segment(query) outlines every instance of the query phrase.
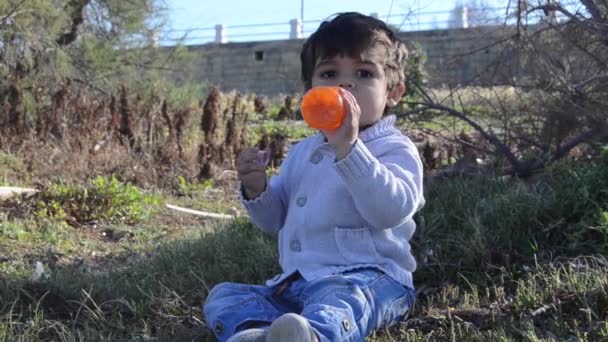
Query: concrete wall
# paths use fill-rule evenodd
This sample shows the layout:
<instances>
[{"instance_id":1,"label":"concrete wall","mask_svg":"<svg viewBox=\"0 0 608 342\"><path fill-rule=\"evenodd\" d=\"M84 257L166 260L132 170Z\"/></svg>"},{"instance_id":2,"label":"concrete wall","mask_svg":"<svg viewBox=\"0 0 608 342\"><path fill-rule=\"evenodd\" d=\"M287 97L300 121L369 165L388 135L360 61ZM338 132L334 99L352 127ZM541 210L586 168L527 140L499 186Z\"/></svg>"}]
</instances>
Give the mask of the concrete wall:
<instances>
[{"instance_id":1,"label":"concrete wall","mask_svg":"<svg viewBox=\"0 0 608 342\"><path fill-rule=\"evenodd\" d=\"M429 84L432 86L470 84L482 85L503 84L509 81L518 74L518 63L514 58L515 54L510 36L513 32L512 28L498 27L483 27L479 28L440 30L417 32L407 32L399 36L407 42L414 42L418 43L427 59L424 68L428 75Z\"/></svg>"},{"instance_id":2,"label":"concrete wall","mask_svg":"<svg viewBox=\"0 0 608 342\"><path fill-rule=\"evenodd\" d=\"M304 39L275 41L217 44L213 43L188 47L197 54L196 69L201 80L227 91L236 89L241 92L253 92L266 95L286 94L301 92L299 53ZM502 56L509 50L504 43L493 46L496 42L504 38L511 30L499 27L440 30L401 33L400 37L409 43L418 42L427 57L425 68L429 76L429 82L431 86L464 84L472 81L477 84L503 83L516 72L509 63L501 63L500 68L487 69L497 57Z\"/></svg>"}]
</instances>

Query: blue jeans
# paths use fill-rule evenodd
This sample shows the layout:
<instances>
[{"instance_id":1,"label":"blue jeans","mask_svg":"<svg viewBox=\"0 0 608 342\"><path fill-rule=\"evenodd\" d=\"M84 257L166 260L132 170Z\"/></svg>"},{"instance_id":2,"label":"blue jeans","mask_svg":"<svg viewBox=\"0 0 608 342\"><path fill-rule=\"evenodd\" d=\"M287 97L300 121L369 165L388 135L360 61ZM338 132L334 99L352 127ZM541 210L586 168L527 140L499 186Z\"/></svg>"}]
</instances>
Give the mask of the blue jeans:
<instances>
[{"instance_id":1,"label":"blue jeans","mask_svg":"<svg viewBox=\"0 0 608 342\"><path fill-rule=\"evenodd\" d=\"M285 313L298 313L307 319L319 337L320 342L362 341L375 330L395 323L403 319L412 307L414 299L414 290L400 284L379 270L369 268L365 268L325 277L309 282L297 274L289 278L285 282L273 287L232 283L220 283L210 291L203 308L208 325L220 341L224 341L237 332L255 326L268 325Z\"/></svg>"}]
</instances>

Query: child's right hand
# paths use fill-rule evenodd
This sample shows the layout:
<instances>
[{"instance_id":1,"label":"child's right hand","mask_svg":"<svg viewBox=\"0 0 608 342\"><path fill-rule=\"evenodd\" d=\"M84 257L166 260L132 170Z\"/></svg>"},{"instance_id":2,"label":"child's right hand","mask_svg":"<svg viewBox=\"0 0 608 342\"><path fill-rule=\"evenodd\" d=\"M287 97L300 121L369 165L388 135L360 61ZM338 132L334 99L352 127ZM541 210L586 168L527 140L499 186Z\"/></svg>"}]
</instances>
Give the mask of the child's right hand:
<instances>
[{"instance_id":1,"label":"child's right hand","mask_svg":"<svg viewBox=\"0 0 608 342\"><path fill-rule=\"evenodd\" d=\"M266 165L268 161L268 151L261 151L257 148L247 148L239 156L237 166L238 177L244 189L247 199L254 199L261 195L265 191L266 185Z\"/></svg>"}]
</instances>

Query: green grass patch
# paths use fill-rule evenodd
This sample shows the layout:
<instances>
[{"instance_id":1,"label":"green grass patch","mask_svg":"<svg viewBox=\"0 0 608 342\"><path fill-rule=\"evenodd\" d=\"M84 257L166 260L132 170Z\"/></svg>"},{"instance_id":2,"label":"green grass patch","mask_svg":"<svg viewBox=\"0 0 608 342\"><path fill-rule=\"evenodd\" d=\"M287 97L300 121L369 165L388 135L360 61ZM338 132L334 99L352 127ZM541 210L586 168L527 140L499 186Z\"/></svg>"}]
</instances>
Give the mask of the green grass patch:
<instances>
[{"instance_id":1,"label":"green grass patch","mask_svg":"<svg viewBox=\"0 0 608 342\"><path fill-rule=\"evenodd\" d=\"M180 195L187 196L191 196L196 193L206 190L211 189L213 184L213 179L211 178L207 180L202 182L194 181L188 181L184 176L178 176L178 191Z\"/></svg>"},{"instance_id":2,"label":"green grass patch","mask_svg":"<svg viewBox=\"0 0 608 342\"><path fill-rule=\"evenodd\" d=\"M608 339L607 231L608 167L601 164L577 165L561 164L533 181L480 177L433 182L426 187L427 206L415 217L419 224L412 246L420 265L414 277L419 291L417 304L410 319L395 327L375 334L368 341L600 341ZM70 263L46 267L49 277L41 282L28 281L36 255L0 261L0 270L4 280L0 284L0 340L123 340L153 338L161 340L213 341L203 319L201 306L212 286L224 281L259 284L278 273L276 237L261 233L246 219L202 226L195 232L196 220L181 224L182 217L149 216L136 226L128 220L118 220L110 227L132 231L134 235L130 240L118 242L103 258L86 258L84 264ZM5 244L29 241L43 245L43 240L74 241L63 235L73 227L59 226L46 233L23 219L0 223ZM181 239L169 238L171 231L184 229ZM77 246L90 253L101 243ZM192 198L182 196L194 205L199 190L194 188Z\"/></svg>"},{"instance_id":3,"label":"green grass patch","mask_svg":"<svg viewBox=\"0 0 608 342\"><path fill-rule=\"evenodd\" d=\"M392 338L403 341L451 340L456 341L602 341L607 338L605 326L608 321L608 279L605 275L608 270L608 265L605 258L576 258L543 266L537 265L531 268L522 276L515 276L511 273L503 271L491 286L481 287L471 284L463 286L448 285L431 295L422 297L412 318L397 329L392 330Z\"/></svg>"},{"instance_id":4,"label":"green grass patch","mask_svg":"<svg viewBox=\"0 0 608 342\"><path fill-rule=\"evenodd\" d=\"M36 205L36 216L63 219L70 217L75 219L79 222L85 222L93 220L102 220L114 223L133 223L140 222L148 216L154 205L160 204L160 198L152 194L145 194L137 187L129 183L121 183L113 176L108 178L100 176L93 180L85 187L69 184L55 184L41 194Z\"/></svg>"},{"instance_id":5,"label":"green grass patch","mask_svg":"<svg viewBox=\"0 0 608 342\"><path fill-rule=\"evenodd\" d=\"M303 121L298 121L286 120L284 121L266 121L261 124L252 126L249 131L249 139L251 144L256 144L264 133L271 135L278 134L287 137L288 140L301 140L316 133L317 131L311 128Z\"/></svg>"},{"instance_id":6,"label":"green grass patch","mask_svg":"<svg viewBox=\"0 0 608 342\"><path fill-rule=\"evenodd\" d=\"M608 255L608 233L606 219L608 208L608 167L604 165L588 165L579 167L563 164L544 176L539 181L527 182L515 179L499 179L484 177L434 182L426 188L427 205L416 217L419 224L413 243L423 267L417 275L423 281L432 279L438 282L437 272L456 281L458 273L474 276L481 270L532 263L535 255L549 256L553 254L571 256L593 253ZM480 278L474 281L483 281L483 274Z\"/></svg>"},{"instance_id":7,"label":"green grass patch","mask_svg":"<svg viewBox=\"0 0 608 342\"><path fill-rule=\"evenodd\" d=\"M74 249L75 245L69 243L65 243L69 238L71 228L64 222L49 220L20 220L18 221L12 221L0 222L0 245L14 243L25 243L41 247L48 246L52 246L64 244L64 248Z\"/></svg>"},{"instance_id":8,"label":"green grass patch","mask_svg":"<svg viewBox=\"0 0 608 342\"><path fill-rule=\"evenodd\" d=\"M8 153L4 152L0 152L0 186L17 185L21 185L29 183L31 179L26 165L24 161L13 154Z\"/></svg>"},{"instance_id":9,"label":"green grass patch","mask_svg":"<svg viewBox=\"0 0 608 342\"><path fill-rule=\"evenodd\" d=\"M119 294L124 297L140 300L145 298L145 293L156 293L164 287L181 294L192 293L206 294L207 290L217 283L224 281L259 283L278 272L278 257L275 246L276 240L272 237L258 231L248 220L236 220L226 226L212 226L201 233L200 237L189 240L175 241L158 247L158 250L150 254L151 258L133 265L127 270L119 269L111 272L94 286L100 298L107 300ZM55 281L65 289L74 289L73 294L97 281L97 277L89 278L83 283L74 282L72 275L57 273Z\"/></svg>"},{"instance_id":10,"label":"green grass patch","mask_svg":"<svg viewBox=\"0 0 608 342\"><path fill-rule=\"evenodd\" d=\"M28 283L27 265L21 275L14 271L11 282L1 291L0 306L0 317L13 317L13 322L0 323L0 329L15 331L15 322L34 321L28 327L19 323L19 335L6 335L31 341L41 339L69 340L74 336L87 335L95 340L130 336L159 335L167 334L175 338L176 328L191 338L198 333L192 331L193 323L181 322L189 315L200 322L202 318L200 307L210 288L219 282L228 281L260 283L278 272L277 257L274 238L261 233L247 220L236 220L228 225L211 227L196 238L164 244L135 255L129 252L123 252L124 256L136 261L106 271L84 272L80 269L64 268L51 272L49 279L41 283ZM52 328L55 323L63 327L57 331ZM166 315L172 315L173 319L167 319Z\"/></svg>"}]
</instances>

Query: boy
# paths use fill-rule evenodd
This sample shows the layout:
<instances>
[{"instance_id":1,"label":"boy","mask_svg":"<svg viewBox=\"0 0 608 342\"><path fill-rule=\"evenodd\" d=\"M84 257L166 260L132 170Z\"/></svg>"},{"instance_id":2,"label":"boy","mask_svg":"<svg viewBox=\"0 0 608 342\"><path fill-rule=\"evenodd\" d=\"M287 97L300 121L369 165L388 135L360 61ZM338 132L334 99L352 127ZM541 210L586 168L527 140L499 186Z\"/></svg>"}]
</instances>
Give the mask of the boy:
<instances>
[{"instance_id":1,"label":"boy","mask_svg":"<svg viewBox=\"0 0 608 342\"><path fill-rule=\"evenodd\" d=\"M422 165L414 144L394 127L395 117L386 113L398 103L404 91L404 72L407 52L404 45L382 21L357 13L342 13L320 27L305 43L301 52L302 74L306 89L318 86L339 86L347 112L343 124L336 131L323 131L296 144L281 166L280 174L267 181L264 164L259 162L258 149L249 149L240 154L238 167L242 201L256 226L267 232L278 232L280 263L283 273L267 281L266 286L225 283L216 285L208 295L204 308L207 321L219 340L233 342L256 341L306 342L321 341L362 341L374 330L399 322L412 307L414 298L412 275L416 265L408 242L416 229L412 216L423 204Z\"/></svg>"}]
</instances>

